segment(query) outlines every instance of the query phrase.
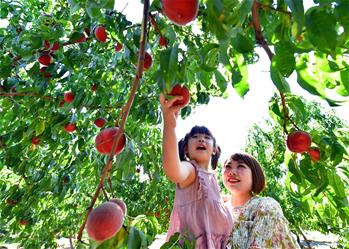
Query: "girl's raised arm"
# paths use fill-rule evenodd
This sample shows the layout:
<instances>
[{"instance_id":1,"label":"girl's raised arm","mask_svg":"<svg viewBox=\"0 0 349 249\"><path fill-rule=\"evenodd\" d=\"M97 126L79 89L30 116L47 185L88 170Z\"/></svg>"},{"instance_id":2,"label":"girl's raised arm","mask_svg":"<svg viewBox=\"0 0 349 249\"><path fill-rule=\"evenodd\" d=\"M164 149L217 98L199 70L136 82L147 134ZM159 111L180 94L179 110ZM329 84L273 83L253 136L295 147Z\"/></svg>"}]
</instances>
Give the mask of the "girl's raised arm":
<instances>
[{"instance_id":1,"label":"girl's raised arm","mask_svg":"<svg viewBox=\"0 0 349 249\"><path fill-rule=\"evenodd\" d=\"M162 160L163 166L165 173L170 180L175 183L181 183L184 181L193 173L194 169L189 163L184 163L181 165L177 143L177 139L175 129L177 122L178 113L185 105L174 106L173 103L177 100L183 99L181 96L176 96L169 100L166 100L164 95L160 93L160 102L163 115L164 122L163 131L163 139L162 150L163 148Z\"/></svg>"}]
</instances>

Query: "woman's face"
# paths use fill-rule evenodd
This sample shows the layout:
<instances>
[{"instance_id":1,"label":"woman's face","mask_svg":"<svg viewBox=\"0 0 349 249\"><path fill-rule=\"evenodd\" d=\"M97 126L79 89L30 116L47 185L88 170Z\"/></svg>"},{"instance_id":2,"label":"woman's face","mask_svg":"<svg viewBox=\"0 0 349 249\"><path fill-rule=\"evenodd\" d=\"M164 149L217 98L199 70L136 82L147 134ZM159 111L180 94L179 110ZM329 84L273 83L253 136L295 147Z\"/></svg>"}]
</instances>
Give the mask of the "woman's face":
<instances>
[{"instance_id":1,"label":"woman's face","mask_svg":"<svg viewBox=\"0 0 349 249\"><path fill-rule=\"evenodd\" d=\"M230 159L225 162L223 169L223 179L225 187L233 194L250 194L250 193L252 189L252 172L250 168L244 163Z\"/></svg>"},{"instance_id":2,"label":"woman's face","mask_svg":"<svg viewBox=\"0 0 349 249\"><path fill-rule=\"evenodd\" d=\"M188 139L187 155L188 154L190 159L199 162L203 161L207 161L209 162L213 152L213 138L210 136L206 134L194 134L193 136Z\"/></svg>"}]
</instances>

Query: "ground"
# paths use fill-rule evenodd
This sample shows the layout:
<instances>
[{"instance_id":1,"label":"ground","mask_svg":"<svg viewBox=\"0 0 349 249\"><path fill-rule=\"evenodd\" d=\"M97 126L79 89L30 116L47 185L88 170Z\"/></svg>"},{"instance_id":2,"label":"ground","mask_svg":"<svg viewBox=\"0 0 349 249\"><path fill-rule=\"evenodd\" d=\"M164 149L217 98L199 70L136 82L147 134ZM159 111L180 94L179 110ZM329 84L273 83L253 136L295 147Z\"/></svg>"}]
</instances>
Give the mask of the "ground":
<instances>
[{"instance_id":1,"label":"ground","mask_svg":"<svg viewBox=\"0 0 349 249\"><path fill-rule=\"evenodd\" d=\"M311 243L311 248L314 249L328 249L335 248L337 244L336 241L337 241L337 237L333 235L325 235L318 232L307 232L305 233L307 238ZM165 234L161 234L156 236L156 240L150 245L148 249L159 249L160 247L164 242L165 238ZM58 249L71 249L70 244L68 239L60 239L58 242L60 246ZM13 244L2 244L4 245L0 245L0 249L20 249L17 245ZM308 246L307 245L304 240L300 243L304 246ZM305 249L309 247L304 247L304 249Z\"/></svg>"}]
</instances>

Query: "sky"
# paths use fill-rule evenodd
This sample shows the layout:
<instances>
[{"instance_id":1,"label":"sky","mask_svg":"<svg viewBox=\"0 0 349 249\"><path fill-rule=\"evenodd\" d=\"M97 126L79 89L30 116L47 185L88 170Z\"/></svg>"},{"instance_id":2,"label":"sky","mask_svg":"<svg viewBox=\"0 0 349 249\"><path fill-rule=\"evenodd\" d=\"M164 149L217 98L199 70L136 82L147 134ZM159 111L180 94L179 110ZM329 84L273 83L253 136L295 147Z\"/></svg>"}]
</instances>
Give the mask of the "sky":
<instances>
[{"instance_id":1,"label":"sky","mask_svg":"<svg viewBox=\"0 0 349 249\"><path fill-rule=\"evenodd\" d=\"M209 104L199 106L193 110L192 114L184 120L179 118L176 129L177 138L180 139L195 125L204 125L211 130L222 150L221 160L224 160L231 154L238 151L242 151L246 143L249 129L255 123L259 123L269 117L268 106L269 101L276 89L271 80L269 72L270 62L265 52L260 48L256 48L256 52L260 55L260 59L256 64L248 65L248 80L250 87L249 92L242 98L237 94L231 85L228 88L228 99L218 98L211 98ZM131 0L118 0L116 3L116 9L126 14L128 19L133 22L141 22L143 6L139 1ZM300 95L309 100L315 100L323 103L324 101L317 97L310 94L304 90L297 84L295 75L291 75L287 80L291 87L292 93ZM346 120L349 124L349 102L342 106L335 108L338 116ZM310 7L311 1L304 1L306 4L305 9Z\"/></svg>"}]
</instances>

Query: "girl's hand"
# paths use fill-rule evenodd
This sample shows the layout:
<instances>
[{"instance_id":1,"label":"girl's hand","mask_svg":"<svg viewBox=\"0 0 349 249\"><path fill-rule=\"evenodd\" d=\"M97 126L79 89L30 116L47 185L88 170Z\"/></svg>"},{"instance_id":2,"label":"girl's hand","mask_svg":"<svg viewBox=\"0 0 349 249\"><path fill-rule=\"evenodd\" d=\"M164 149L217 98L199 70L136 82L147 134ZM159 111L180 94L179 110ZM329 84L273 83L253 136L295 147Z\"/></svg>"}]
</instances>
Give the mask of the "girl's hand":
<instances>
[{"instance_id":1,"label":"girl's hand","mask_svg":"<svg viewBox=\"0 0 349 249\"><path fill-rule=\"evenodd\" d=\"M179 111L186 105L177 105L175 106L173 105L175 101L180 100L184 97L180 96L175 96L169 100L166 99L163 93L160 93L160 100L161 108L164 120L164 125L169 125L173 127L176 127L176 122L178 115Z\"/></svg>"}]
</instances>

